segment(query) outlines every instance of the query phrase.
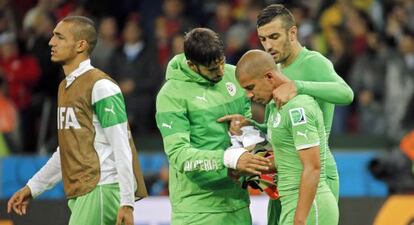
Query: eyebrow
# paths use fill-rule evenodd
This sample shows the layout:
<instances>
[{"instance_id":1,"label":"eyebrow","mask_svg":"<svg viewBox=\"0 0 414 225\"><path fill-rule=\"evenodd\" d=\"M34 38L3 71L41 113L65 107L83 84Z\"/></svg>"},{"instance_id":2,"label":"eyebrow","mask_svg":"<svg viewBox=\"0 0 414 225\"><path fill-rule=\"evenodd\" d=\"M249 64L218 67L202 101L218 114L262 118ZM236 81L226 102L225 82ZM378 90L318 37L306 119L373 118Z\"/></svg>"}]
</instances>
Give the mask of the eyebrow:
<instances>
[{"instance_id":1,"label":"eyebrow","mask_svg":"<svg viewBox=\"0 0 414 225\"><path fill-rule=\"evenodd\" d=\"M224 63L225 65L225 57L222 59L213 66L215 67L204 67L208 70L218 70L216 69L220 68L221 64L223 64Z\"/></svg>"},{"instance_id":2,"label":"eyebrow","mask_svg":"<svg viewBox=\"0 0 414 225\"><path fill-rule=\"evenodd\" d=\"M215 70L216 70L221 67L218 65L217 65L213 67L206 67L206 69L210 71Z\"/></svg>"},{"instance_id":3,"label":"eyebrow","mask_svg":"<svg viewBox=\"0 0 414 225\"><path fill-rule=\"evenodd\" d=\"M268 34L270 35L258 35L259 38L263 38L270 37L276 35L280 35L280 33L276 32L272 33Z\"/></svg>"},{"instance_id":4,"label":"eyebrow","mask_svg":"<svg viewBox=\"0 0 414 225\"><path fill-rule=\"evenodd\" d=\"M53 31L54 36L55 35L61 36L65 37L64 36L62 33L55 31Z\"/></svg>"},{"instance_id":5,"label":"eyebrow","mask_svg":"<svg viewBox=\"0 0 414 225\"><path fill-rule=\"evenodd\" d=\"M251 90L256 86L253 84L252 84L242 87L247 90Z\"/></svg>"}]
</instances>

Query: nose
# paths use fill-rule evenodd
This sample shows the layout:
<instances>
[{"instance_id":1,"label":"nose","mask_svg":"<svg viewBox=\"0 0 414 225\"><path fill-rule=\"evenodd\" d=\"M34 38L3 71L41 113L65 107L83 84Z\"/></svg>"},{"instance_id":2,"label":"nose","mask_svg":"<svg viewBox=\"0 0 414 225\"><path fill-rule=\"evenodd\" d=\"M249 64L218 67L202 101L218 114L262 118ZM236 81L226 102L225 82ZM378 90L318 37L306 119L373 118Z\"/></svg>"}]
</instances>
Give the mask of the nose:
<instances>
[{"instance_id":1,"label":"nose","mask_svg":"<svg viewBox=\"0 0 414 225\"><path fill-rule=\"evenodd\" d=\"M262 41L262 46L263 46L265 50L269 52L271 49L272 51L272 46L270 42L268 41Z\"/></svg>"},{"instance_id":2,"label":"nose","mask_svg":"<svg viewBox=\"0 0 414 225\"><path fill-rule=\"evenodd\" d=\"M221 67L220 65L220 68L217 72L217 76L222 77L224 76L224 63Z\"/></svg>"},{"instance_id":3,"label":"nose","mask_svg":"<svg viewBox=\"0 0 414 225\"><path fill-rule=\"evenodd\" d=\"M250 91L247 92L247 96L250 100L251 99L254 97L254 94Z\"/></svg>"},{"instance_id":4,"label":"nose","mask_svg":"<svg viewBox=\"0 0 414 225\"><path fill-rule=\"evenodd\" d=\"M51 48L54 44L54 37L52 37L49 42L48 44Z\"/></svg>"}]
</instances>

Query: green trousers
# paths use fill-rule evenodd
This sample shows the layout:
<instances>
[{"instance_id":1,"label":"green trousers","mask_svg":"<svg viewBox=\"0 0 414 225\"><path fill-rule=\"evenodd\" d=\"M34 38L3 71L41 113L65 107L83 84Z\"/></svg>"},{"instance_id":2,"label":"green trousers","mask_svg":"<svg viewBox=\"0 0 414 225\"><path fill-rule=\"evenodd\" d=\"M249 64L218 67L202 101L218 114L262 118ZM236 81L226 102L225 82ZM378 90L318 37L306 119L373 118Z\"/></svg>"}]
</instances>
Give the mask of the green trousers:
<instances>
[{"instance_id":1,"label":"green trousers","mask_svg":"<svg viewBox=\"0 0 414 225\"><path fill-rule=\"evenodd\" d=\"M71 211L71 217L70 215L69 225L115 225L120 204L119 195L119 184L106 184L96 186L92 191L86 194L69 200L68 205Z\"/></svg>"}]
</instances>

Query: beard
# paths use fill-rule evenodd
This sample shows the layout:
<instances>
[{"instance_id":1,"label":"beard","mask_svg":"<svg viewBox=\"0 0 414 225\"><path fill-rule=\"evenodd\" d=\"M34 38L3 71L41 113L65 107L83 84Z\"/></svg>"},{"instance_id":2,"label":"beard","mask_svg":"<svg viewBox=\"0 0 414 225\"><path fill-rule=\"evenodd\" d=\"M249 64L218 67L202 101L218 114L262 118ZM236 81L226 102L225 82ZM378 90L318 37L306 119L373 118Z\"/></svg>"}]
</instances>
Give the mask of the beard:
<instances>
[{"instance_id":1,"label":"beard","mask_svg":"<svg viewBox=\"0 0 414 225\"><path fill-rule=\"evenodd\" d=\"M219 83L223 78L222 76L218 76L213 78L209 78L209 77L203 74L199 73L199 75L203 77L205 79L215 84Z\"/></svg>"},{"instance_id":2,"label":"beard","mask_svg":"<svg viewBox=\"0 0 414 225\"><path fill-rule=\"evenodd\" d=\"M288 41L286 41L283 46L282 52L280 54L282 55L277 59L275 59L275 63L278 64L278 63L283 64L285 63L291 54L291 46L290 46Z\"/></svg>"}]
</instances>

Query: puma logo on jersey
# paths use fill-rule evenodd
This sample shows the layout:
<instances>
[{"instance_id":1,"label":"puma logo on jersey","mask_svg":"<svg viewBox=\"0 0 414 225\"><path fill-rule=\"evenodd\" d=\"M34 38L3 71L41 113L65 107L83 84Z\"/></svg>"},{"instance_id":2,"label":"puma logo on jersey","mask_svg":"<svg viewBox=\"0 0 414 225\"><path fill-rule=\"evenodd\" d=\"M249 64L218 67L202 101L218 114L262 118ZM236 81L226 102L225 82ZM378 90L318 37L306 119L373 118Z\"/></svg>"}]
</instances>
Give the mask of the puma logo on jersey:
<instances>
[{"instance_id":1,"label":"puma logo on jersey","mask_svg":"<svg viewBox=\"0 0 414 225\"><path fill-rule=\"evenodd\" d=\"M76 110L72 107L58 107L57 109L58 117L57 115L58 122L57 120L58 129L72 129L70 128L77 129L81 129L81 127L76 116L75 112Z\"/></svg>"},{"instance_id":2,"label":"puma logo on jersey","mask_svg":"<svg viewBox=\"0 0 414 225\"><path fill-rule=\"evenodd\" d=\"M204 96L196 96L196 99L206 102L207 102L207 100L205 96L205 92L203 95Z\"/></svg>"},{"instance_id":3,"label":"puma logo on jersey","mask_svg":"<svg viewBox=\"0 0 414 225\"><path fill-rule=\"evenodd\" d=\"M308 138L305 130L305 133L298 131L297 130L297 135L305 137L307 140Z\"/></svg>"},{"instance_id":4,"label":"puma logo on jersey","mask_svg":"<svg viewBox=\"0 0 414 225\"><path fill-rule=\"evenodd\" d=\"M114 110L114 106L112 104L112 108L108 108L106 107L104 108L105 112L110 112L115 115L115 112L112 110Z\"/></svg>"},{"instance_id":5,"label":"puma logo on jersey","mask_svg":"<svg viewBox=\"0 0 414 225\"><path fill-rule=\"evenodd\" d=\"M167 128L172 129L172 125L173 121L171 121L170 124L164 123L162 123L162 127L163 127Z\"/></svg>"}]
</instances>

